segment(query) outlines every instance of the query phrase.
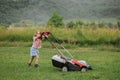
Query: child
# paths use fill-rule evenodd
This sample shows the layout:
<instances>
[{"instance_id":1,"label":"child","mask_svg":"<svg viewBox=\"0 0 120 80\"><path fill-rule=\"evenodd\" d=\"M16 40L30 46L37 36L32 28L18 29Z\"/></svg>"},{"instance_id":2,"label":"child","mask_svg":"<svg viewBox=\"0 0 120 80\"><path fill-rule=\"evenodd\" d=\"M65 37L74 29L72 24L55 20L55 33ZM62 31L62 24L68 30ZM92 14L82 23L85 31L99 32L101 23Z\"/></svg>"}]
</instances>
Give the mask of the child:
<instances>
[{"instance_id":1,"label":"child","mask_svg":"<svg viewBox=\"0 0 120 80\"><path fill-rule=\"evenodd\" d=\"M32 62L34 59L35 58L36 58L35 63L35 65L33 66L38 67L38 65L39 53L38 48L41 48L42 42L42 35L40 31L38 31L36 32L35 33L33 37L33 44L30 50L30 53L31 57L29 61L28 65L31 66Z\"/></svg>"}]
</instances>

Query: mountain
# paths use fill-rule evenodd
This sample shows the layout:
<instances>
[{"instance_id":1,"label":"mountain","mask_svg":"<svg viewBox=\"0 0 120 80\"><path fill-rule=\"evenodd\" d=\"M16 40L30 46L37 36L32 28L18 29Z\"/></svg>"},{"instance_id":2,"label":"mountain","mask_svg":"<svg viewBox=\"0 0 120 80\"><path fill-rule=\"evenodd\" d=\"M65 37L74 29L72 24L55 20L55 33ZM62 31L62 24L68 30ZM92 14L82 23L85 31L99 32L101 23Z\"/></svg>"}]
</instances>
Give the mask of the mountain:
<instances>
[{"instance_id":1,"label":"mountain","mask_svg":"<svg viewBox=\"0 0 120 80\"><path fill-rule=\"evenodd\" d=\"M100 19L107 18L105 19L114 18L120 18L120 0L0 0L0 24L10 24L16 22L18 22L24 20L30 20L36 22L46 22L51 16L53 12L56 12L63 16L65 20L78 19Z\"/></svg>"}]
</instances>

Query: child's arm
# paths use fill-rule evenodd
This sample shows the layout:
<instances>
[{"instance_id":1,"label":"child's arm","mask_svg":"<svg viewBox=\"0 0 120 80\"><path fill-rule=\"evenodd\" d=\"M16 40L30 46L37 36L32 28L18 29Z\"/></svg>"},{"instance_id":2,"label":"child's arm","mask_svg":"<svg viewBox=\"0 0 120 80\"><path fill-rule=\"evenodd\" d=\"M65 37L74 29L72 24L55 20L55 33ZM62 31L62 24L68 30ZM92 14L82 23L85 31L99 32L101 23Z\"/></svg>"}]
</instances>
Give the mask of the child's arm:
<instances>
[{"instance_id":1,"label":"child's arm","mask_svg":"<svg viewBox=\"0 0 120 80\"><path fill-rule=\"evenodd\" d=\"M42 35L36 35L35 37L34 35L34 40L41 39L42 41Z\"/></svg>"}]
</instances>

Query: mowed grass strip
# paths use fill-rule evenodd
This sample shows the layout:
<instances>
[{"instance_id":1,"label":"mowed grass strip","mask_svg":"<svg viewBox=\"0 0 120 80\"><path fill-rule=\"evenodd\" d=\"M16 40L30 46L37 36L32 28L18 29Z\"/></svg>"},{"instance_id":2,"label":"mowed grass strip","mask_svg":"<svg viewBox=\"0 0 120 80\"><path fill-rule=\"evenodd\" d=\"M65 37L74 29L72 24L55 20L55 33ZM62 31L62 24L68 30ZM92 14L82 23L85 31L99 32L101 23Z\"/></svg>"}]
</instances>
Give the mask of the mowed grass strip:
<instances>
[{"instance_id":1,"label":"mowed grass strip","mask_svg":"<svg viewBox=\"0 0 120 80\"><path fill-rule=\"evenodd\" d=\"M1 47L0 50L0 80L120 80L120 53L118 52L105 51L101 51L96 49L90 48L85 48L69 49L69 50L73 55L76 59L85 60L93 67L93 70L85 72L86 73L78 72L80 71L74 72L63 72L59 69L52 66L51 61L51 57L57 53L58 52L54 49L43 48L39 50L40 52L39 67L37 68L34 67L34 62L31 67L28 67L27 63L30 57L29 55L29 51L30 47ZM62 48L61 50L63 51Z\"/></svg>"}]
</instances>

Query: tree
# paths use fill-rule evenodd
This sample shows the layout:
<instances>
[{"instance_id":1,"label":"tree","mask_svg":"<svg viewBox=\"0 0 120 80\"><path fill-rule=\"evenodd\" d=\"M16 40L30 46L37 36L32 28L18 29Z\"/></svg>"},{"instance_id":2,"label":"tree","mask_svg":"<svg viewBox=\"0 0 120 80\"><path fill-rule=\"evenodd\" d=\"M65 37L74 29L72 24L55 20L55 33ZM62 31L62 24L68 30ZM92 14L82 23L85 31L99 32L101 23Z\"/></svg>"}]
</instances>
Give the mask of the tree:
<instances>
[{"instance_id":1,"label":"tree","mask_svg":"<svg viewBox=\"0 0 120 80\"><path fill-rule=\"evenodd\" d=\"M58 15L60 14L54 13L53 13L51 18L48 20L47 25L58 27L60 27L64 25L63 20L63 16Z\"/></svg>"}]
</instances>

